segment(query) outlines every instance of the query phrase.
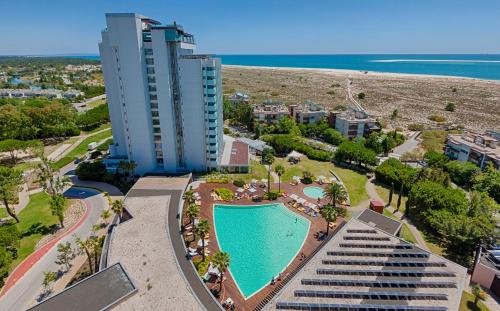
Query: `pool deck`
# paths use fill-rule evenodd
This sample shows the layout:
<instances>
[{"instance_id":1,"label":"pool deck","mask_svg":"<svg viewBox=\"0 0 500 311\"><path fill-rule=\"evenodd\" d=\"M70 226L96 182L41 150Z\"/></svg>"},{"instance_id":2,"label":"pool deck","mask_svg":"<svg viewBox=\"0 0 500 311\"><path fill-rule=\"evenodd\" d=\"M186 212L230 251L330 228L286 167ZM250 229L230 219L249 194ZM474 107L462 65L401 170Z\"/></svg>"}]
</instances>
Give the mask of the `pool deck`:
<instances>
[{"instance_id":1,"label":"pool deck","mask_svg":"<svg viewBox=\"0 0 500 311\"><path fill-rule=\"evenodd\" d=\"M219 246L215 237L215 226L213 216L213 208L214 204L246 205L253 205L271 203L283 203L289 210L306 218L310 221L310 228L305 241L304 245L297 256L293 259L282 275L285 277L297 268L302 261L299 256L303 253L307 258L321 243L314 236L317 231L326 231L326 223L319 214L318 217L312 217L293 208L289 207L286 203L290 201L290 198L280 198L275 201L264 200L261 202L253 202L249 199L232 200L231 202L218 201L214 201L211 196L212 189L219 188L228 188L235 192L238 187L231 184L201 183L198 189L192 189L201 195L201 204L200 218L208 219L211 225L209 244L208 249L211 255L219 250ZM229 297L234 301L237 310L253 310L277 285L269 285L246 300L243 297L229 271L225 272L225 279L221 296L219 300L223 301ZM305 195L302 190L306 187L313 186L324 187L315 183L308 185L300 184L295 186L285 183L281 183L281 190L289 194L294 193L312 203L318 203L316 200ZM252 195L262 196L266 188L260 188ZM218 283L206 283L209 288L218 289ZM278 184L271 184L273 190L278 188ZM183 219L183 224L188 224L190 219ZM327 203L327 200L323 199L321 203ZM339 218L337 224L344 220ZM190 241L193 237L186 237ZM193 243L197 243L198 237Z\"/></svg>"}]
</instances>

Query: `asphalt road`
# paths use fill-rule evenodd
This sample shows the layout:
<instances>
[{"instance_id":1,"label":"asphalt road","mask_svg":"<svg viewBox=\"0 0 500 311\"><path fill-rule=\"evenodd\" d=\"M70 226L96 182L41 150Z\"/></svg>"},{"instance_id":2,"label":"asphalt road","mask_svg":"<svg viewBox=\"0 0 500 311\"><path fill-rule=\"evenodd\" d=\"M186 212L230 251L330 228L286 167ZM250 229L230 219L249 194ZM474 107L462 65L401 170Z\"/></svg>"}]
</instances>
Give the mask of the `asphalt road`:
<instances>
[{"instance_id":1,"label":"asphalt road","mask_svg":"<svg viewBox=\"0 0 500 311\"><path fill-rule=\"evenodd\" d=\"M36 300L40 293L42 288L43 272L50 271L58 271L59 267L55 262L57 254L57 247L54 246L37 262L34 265L0 300L0 310L11 311L24 310L28 307L36 303ZM77 237L85 238L89 235L92 225L98 223L102 210L107 207L107 199L96 190L72 187L65 192L65 196L79 198L85 201L90 209L89 214L85 221L71 234L61 239L58 243L67 242L71 242L74 248L74 242Z\"/></svg>"},{"instance_id":2,"label":"asphalt road","mask_svg":"<svg viewBox=\"0 0 500 311\"><path fill-rule=\"evenodd\" d=\"M84 102L78 103L73 103L73 105L78 112L84 112L90 109L87 105L98 100L107 98L106 97L106 95L104 94L85 100Z\"/></svg>"}]
</instances>

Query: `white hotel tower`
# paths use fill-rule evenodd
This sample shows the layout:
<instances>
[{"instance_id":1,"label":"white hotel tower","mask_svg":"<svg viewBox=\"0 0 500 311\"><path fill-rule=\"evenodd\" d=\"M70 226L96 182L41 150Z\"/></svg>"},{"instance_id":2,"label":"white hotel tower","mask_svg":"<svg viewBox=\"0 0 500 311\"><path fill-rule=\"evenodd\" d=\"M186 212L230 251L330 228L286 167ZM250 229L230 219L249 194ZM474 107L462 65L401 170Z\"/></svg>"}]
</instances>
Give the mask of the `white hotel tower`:
<instances>
[{"instance_id":1,"label":"white hotel tower","mask_svg":"<svg viewBox=\"0 0 500 311\"><path fill-rule=\"evenodd\" d=\"M219 166L223 149L222 87L220 75L221 71L220 59L205 55L196 55L192 53L196 47L193 36L185 32L179 24L163 25L152 19L134 13L113 13L106 15L107 28L102 32L102 40L99 44L113 135L114 145L110 146L110 155L105 162L108 170L114 171L121 160L135 161L137 165L135 173L140 175L151 172L170 172L203 171L215 169Z\"/></svg>"}]
</instances>

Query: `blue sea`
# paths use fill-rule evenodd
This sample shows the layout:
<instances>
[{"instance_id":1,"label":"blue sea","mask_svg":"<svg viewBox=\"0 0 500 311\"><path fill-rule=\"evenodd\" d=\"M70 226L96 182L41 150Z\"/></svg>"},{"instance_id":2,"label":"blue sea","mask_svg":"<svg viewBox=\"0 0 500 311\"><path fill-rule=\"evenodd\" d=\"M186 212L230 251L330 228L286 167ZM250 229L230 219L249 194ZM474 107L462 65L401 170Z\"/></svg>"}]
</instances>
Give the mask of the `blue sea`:
<instances>
[{"instance_id":1,"label":"blue sea","mask_svg":"<svg viewBox=\"0 0 500 311\"><path fill-rule=\"evenodd\" d=\"M494 80L500 80L500 54L381 54L353 55L344 54L340 55L216 55L222 58L222 64L228 65L263 66L277 67L341 69L396 73L438 75L465 77ZM89 59L99 59L99 56L85 56Z\"/></svg>"}]
</instances>

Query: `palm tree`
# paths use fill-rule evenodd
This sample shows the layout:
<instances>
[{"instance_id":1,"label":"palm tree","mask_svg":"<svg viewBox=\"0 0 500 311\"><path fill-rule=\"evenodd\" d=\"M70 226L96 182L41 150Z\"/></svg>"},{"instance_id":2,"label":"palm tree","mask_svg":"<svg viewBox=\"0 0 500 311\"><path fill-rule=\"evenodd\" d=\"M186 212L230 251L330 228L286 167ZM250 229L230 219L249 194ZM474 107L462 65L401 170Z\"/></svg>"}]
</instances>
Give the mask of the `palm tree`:
<instances>
[{"instance_id":1,"label":"palm tree","mask_svg":"<svg viewBox=\"0 0 500 311\"><path fill-rule=\"evenodd\" d=\"M128 162L123 160L119 162L118 167L121 171L122 170L123 173L126 177L128 174L128 168L129 170Z\"/></svg>"},{"instance_id":2,"label":"palm tree","mask_svg":"<svg viewBox=\"0 0 500 311\"><path fill-rule=\"evenodd\" d=\"M205 260L205 235L209 233L210 231L210 224L208 220L204 219L202 221L201 219L196 228L196 233L199 237L200 236L202 243L202 256L204 262Z\"/></svg>"},{"instance_id":3,"label":"palm tree","mask_svg":"<svg viewBox=\"0 0 500 311\"><path fill-rule=\"evenodd\" d=\"M273 152L268 152L263 155L263 162L268 165L268 173L267 188L267 192L270 192L270 180L271 176L270 175L272 168L272 164L274 163L275 159L273 154L271 153Z\"/></svg>"},{"instance_id":4,"label":"palm tree","mask_svg":"<svg viewBox=\"0 0 500 311\"><path fill-rule=\"evenodd\" d=\"M90 238L86 240L82 240L79 238L76 239L76 244L77 246L80 250L80 252L84 252L87 256L88 264L91 275L93 273L92 257L91 254L92 242L90 239Z\"/></svg>"},{"instance_id":5,"label":"palm tree","mask_svg":"<svg viewBox=\"0 0 500 311\"><path fill-rule=\"evenodd\" d=\"M228 253L219 251L219 252L215 253L213 257L212 256L212 261L215 267L221 272L220 281L219 293L221 292L222 288L222 284L225 271L229 268L230 262L230 257Z\"/></svg>"},{"instance_id":6,"label":"palm tree","mask_svg":"<svg viewBox=\"0 0 500 311\"><path fill-rule=\"evenodd\" d=\"M194 191L190 188L189 190L185 191L183 195L183 199L189 204L193 204L195 201Z\"/></svg>"},{"instance_id":7,"label":"palm tree","mask_svg":"<svg viewBox=\"0 0 500 311\"><path fill-rule=\"evenodd\" d=\"M124 202L123 200L115 200L112 204L111 209L114 213L118 215L119 217L120 222L121 222L124 208L125 207Z\"/></svg>"},{"instance_id":8,"label":"palm tree","mask_svg":"<svg viewBox=\"0 0 500 311\"><path fill-rule=\"evenodd\" d=\"M137 166L136 162L132 160L132 162L131 160L128 164L128 168L130 172L131 171L132 172L132 176L136 175L135 174L135 170Z\"/></svg>"},{"instance_id":9,"label":"palm tree","mask_svg":"<svg viewBox=\"0 0 500 311\"><path fill-rule=\"evenodd\" d=\"M474 296L474 304L477 308L478 305L477 305L480 299L483 300L485 295L485 293L482 289L480 285L477 284L472 287L472 292Z\"/></svg>"},{"instance_id":10,"label":"palm tree","mask_svg":"<svg viewBox=\"0 0 500 311\"><path fill-rule=\"evenodd\" d=\"M340 203L346 200L347 198L347 194L345 190L340 184L334 183L333 184L329 184L325 191L325 195L330 201L334 206L338 203Z\"/></svg>"},{"instance_id":11,"label":"palm tree","mask_svg":"<svg viewBox=\"0 0 500 311\"><path fill-rule=\"evenodd\" d=\"M22 172L4 166L0 166L0 201L2 201L5 207L8 214L19 224L19 219L16 214L14 209L12 209L8 204L18 197L18 194L21 189L21 185L23 182Z\"/></svg>"},{"instance_id":12,"label":"palm tree","mask_svg":"<svg viewBox=\"0 0 500 311\"><path fill-rule=\"evenodd\" d=\"M200 208L198 205L194 204L190 204L187 209L186 211L186 215L189 217L191 225L192 224L194 224L194 219L199 216L200 212Z\"/></svg>"},{"instance_id":13,"label":"palm tree","mask_svg":"<svg viewBox=\"0 0 500 311\"><path fill-rule=\"evenodd\" d=\"M285 170L284 166L280 165L276 165L276 167L274 169L275 172L278 176L279 192L281 192L281 187L280 189L281 181L281 176L284 174Z\"/></svg>"},{"instance_id":14,"label":"palm tree","mask_svg":"<svg viewBox=\"0 0 500 311\"><path fill-rule=\"evenodd\" d=\"M107 221L108 219L111 215L110 210L108 209L101 211L101 217L104 221L105 224L109 223Z\"/></svg>"},{"instance_id":15,"label":"palm tree","mask_svg":"<svg viewBox=\"0 0 500 311\"><path fill-rule=\"evenodd\" d=\"M345 215L345 211L342 207L338 208L333 205L328 204L321 209L320 212L322 216L325 220L327 223L327 236L329 233L329 225L331 222L335 222L338 216L341 216Z\"/></svg>"}]
</instances>

